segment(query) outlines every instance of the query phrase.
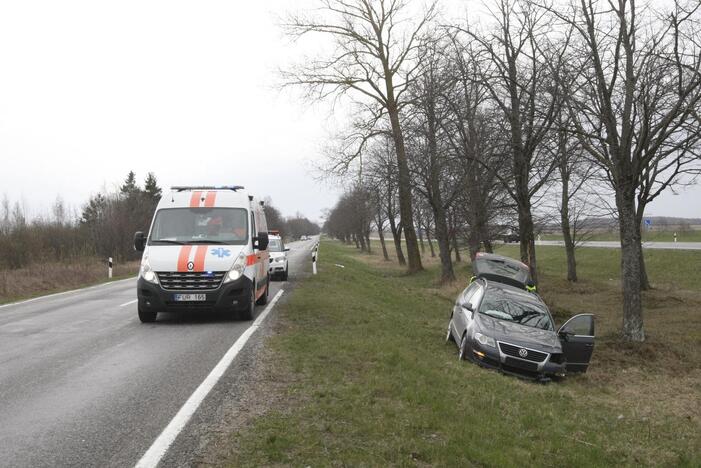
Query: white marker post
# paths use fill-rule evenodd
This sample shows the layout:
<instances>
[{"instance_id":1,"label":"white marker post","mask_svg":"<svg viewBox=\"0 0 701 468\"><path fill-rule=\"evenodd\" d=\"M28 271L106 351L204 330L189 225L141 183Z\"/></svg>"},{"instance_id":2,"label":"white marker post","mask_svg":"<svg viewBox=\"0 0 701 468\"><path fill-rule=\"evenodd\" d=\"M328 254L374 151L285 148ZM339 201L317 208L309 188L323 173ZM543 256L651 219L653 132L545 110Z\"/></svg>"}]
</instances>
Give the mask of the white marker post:
<instances>
[{"instance_id":1,"label":"white marker post","mask_svg":"<svg viewBox=\"0 0 701 468\"><path fill-rule=\"evenodd\" d=\"M317 273L317 267L318 249L318 245L319 244L315 245L312 251L313 270L313 274L316 275Z\"/></svg>"},{"instance_id":2,"label":"white marker post","mask_svg":"<svg viewBox=\"0 0 701 468\"><path fill-rule=\"evenodd\" d=\"M113 261L112 257L109 257L108 260L108 278L111 279L113 278Z\"/></svg>"}]
</instances>

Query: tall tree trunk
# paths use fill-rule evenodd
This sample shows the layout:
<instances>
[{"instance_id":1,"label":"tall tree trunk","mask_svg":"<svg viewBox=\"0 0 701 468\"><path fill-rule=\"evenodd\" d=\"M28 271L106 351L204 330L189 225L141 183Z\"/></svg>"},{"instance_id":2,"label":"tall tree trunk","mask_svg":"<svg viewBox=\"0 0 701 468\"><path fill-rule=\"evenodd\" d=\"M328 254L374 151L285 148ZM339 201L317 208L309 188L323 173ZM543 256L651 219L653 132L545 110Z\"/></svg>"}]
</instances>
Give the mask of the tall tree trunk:
<instances>
[{"instance_id":1,"label":"tall tree trunk","mask_svg":"<svg viewBox=\"0 0 701 468\"><path fill-rule=\"evenodd\" d=\"M396 251L397 258L399 265L406 265L406 261L402 250L401 241L401 227L396 225L395 221L391 215L389 218L390 227L393 238Z\"/></svg>"},{"instance_id":2,"label":"tall tree trunk","mask_svg":"<svg viewBox=\"0 0 701 468\"><path fill-rule=\"evenodd\" d=\"M521 261L528 265L530 270L531 276L537 286L537 276L534 231L534 227L530 204L529 200L525 200L518 210L519 226L520 249Z\"/></svg>"},{"instance_id":3,"label":"tall tree trunk","mask_svg":"<svg viewBox=\"0 0 701 468\"><path fill-rule=\"evenodd\" d=\"M426 233L427 240L431 253L431 257L434 258L436 257L434 248L430 234L430 229L427 228Z\"/></svg>"},{"instance_id":4,"label":"tall tree trunk","mask_svg":"<svg viewBox=\"0 0 701 468\"><path fill-rule=\"evenodd\" d=\"M451 235L453 247L455 254L455 260L458 264L459 263L461 262L461 255L459 249L458 241L457 236L457 231L454 227L454 229L452 229L452 237Z\"/></svg>"},{"instance_id":5,"label":"tall tree trunk","mask_svg":"<svg viewBox=\"0 0 701 468\"><path fill-rule=\"evenodd\" d=\"M356 239L358 239L360 243L360 246L361 252L365 252L367 251L367 247L365 239L365 237L362 233L358 233L356 236Z\"/></svg>"},{"instance_id":6,"label":"tall tree trunk","mask_svg":"<svg viewBox=\"0 0 701 468\"><path fill-rule=\"evenodd\" d=\"M569 215L569 172L567 168L567 164L566 155L561 152L560 156L562 159L560 169L562 183L561 204L560 210L561 220L561 227L565 245L567 261L567 279L571 282L577 282L577 278L574 240L572 236Z\"/></svg>"},{"instance_id":7,"label":"tall tree trunk","mask_svg":"<svg viewBox=\"0 0 701 468\"><path fill-rule=\"evenodd\" d=\"M640 269L641 247L638 237L639 230L636 226L636 216L634 190L632 189L618 188L616 198L619 217L619 225L621 244L621 273L623 296L623 338L629 341L642 342L645 338L643 323L643 317L640 281L641 274ZM624 183L619 183L619 187L625 187Z\"/></svg>"},{"instance_id":8,"label":"tall tree trunk","mask_svg":"<svg viewBox=\"0 0 701 468\"><path fill-rule=\"evenodd\" d=\"M410 173L405 149L404 140L399 118L399 113L394 96L394 88L389 82L387 86L388 94L388 104L387 109L390 119L395 145L399 177L398 189L399 193L400 221L406 242L408 263L408 272L412 273L423 270L423 268L414 225L413 215Z\"/></svg>"},{"instance_id":9,"label":"tall tree trunk","mask_svg":"<svg viewBox=\"0 0 701 468\"><path fill-rule=\"evenodd\" d=\"M383 223L380 222L381 218L381 217L378 213L378 233L381 245L384 260L389 261L388 251L387 250L385 242L384 234L382 226Z\"/></svg>"},{"instance_id":10,"label":"tall tree trunk","mask_svg":"<svg viewBox=\"0 0 701 468\"><path fill-rule=\"evenodd\" d=\"M352 236L354 242L357 249L360 249L360 245L358 237L354 233Z\"/></svg>"},{"instance_id":11,"label":"tall tree trunk","mask_svg":"<svg viewBox=\"0 0 701 468\"><path fill-rule=\"evenodd\" d=\"M446 212L440 202L440 196L438 196L439 200L434 200L431 205L435 220L435 233L439 249L439 255L441 262L441 283L447 283L455 280L455 276L451 258L450 247L450 234L446 217Z\"/></svg>"},{"instance_id":12,"label":"tall tree trunk","mask_svg":"<svg viewBox=\"0 0 701 468\"><path fill-rule=\"evenodd\" d=\"M640 265L640 284L641 290L646 291L652 288L651 287L647 273L646 268L643 249L642 248L642 226L644 215L645 205L639 204L637 208L636 215L637 238L640 245L640 257L639 261Z\"/></svg>"},{"instance_id":13,"label":"tall tree trunk","mask_svg":"<svg viewBox=\"0 0 701 468\"><path fill-rule=\"evenodd\" d=\"M421 226L421 223L419 223L419 227L418 234L421 253L423 256L425 253L425 246L423 236L423 230Z\"/></svg>"}]
</instances>

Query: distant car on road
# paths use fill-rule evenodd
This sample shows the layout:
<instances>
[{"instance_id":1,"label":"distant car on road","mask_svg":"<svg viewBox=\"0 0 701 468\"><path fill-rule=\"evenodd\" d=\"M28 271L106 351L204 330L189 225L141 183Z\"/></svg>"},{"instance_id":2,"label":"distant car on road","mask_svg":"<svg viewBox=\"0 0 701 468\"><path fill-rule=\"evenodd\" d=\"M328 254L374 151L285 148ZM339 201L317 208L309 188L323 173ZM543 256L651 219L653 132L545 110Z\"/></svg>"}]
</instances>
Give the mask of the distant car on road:
<instances>
[{"instance_id":1,"label":"distant car on road","mask_svg":"<svg viewBox=\"0 0 701 468\"><path fill-rule=\"evenodd\" d=\"M571 318L557 330L550 312L540 297L526 289L528 268L522 263L507 257L483 254L477 257L474 263L475 280L457 297L447 329L446 342L457 342L459 359L472 361L482 366L499 370L506 373L542 381L547 381L554 377L564 377L567 373L587 371L594 347L594 318L592 314L579 314Z\"/></svg>"},{"instance_id":2,"label":"distant car on road","mask_svg":"<svg viewBox=\"0 0 701 468\"><path fill-rule=\"evenodd\" d=\"M290 249L285 247L283 240L279 235L271 235L269 237L269 243L268 248L270 259L269 274L271 278L276 278L284 281L288 281L289 267L287 253Z\"/></svg>"},{"instance_id":3,"label":"distant car on road","mask_svg":"<svg viewBox=\"0 0 701 468\"><path fill-rule=\"evenodd\" d=\"M505 244L512 243L518 243L520 242L520 238L519 234L515 233L512 232L503 236L503 241Z\"/></svg>"}]
</instances>

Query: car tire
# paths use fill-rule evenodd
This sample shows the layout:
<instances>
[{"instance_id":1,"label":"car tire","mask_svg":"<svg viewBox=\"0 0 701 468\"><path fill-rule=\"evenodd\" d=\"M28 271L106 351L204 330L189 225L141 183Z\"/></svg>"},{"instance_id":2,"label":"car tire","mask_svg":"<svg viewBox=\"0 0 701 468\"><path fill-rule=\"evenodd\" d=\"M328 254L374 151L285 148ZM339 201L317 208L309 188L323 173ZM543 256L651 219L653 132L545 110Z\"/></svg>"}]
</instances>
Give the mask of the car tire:
<instances>
[{"instance_id":1,"label":"car tire","mask_svg":"<svg viewBox=\"0 0 701 468\"><path fill-rule=\"evenodd\" d=\"M459 347L458 352L458 358L461 362L462 361L467 359L467 333L464 333L462 336Z\"/></svg>"},{"instance_id":2,"label":"car tire","mask_svg":"<svg viewBox=\"0 0 701 468\"><path fill-rule=\"evenodd\" d=\"M157 316L157 312L151 311L146 311L141 308L142 307L138 307L138 316L141 322L144 323L152 323L156 321Z\"/></svg>"},{"instance_id":3,"label":"car tire","mask_svg":"<svg viewBox=\"0 0 701 468\"><path fill-rule=\"evenodd\" d=\"M248 305L244 310L240 311L238 315L241 320L252 320L254 313L256 300L255 299L255 284L253 284L251 288L251 292Z\"/></svg>"},{"instance_id":4,"label":"car tire","mask_svg":"<svg viewBox=\"0 0 701 468\"><path fill-rule=\"evenodd\" d=\"M282 281L287 281L288 279L288 268L287 266L284 272L281 276Z\"/></svg>"},{"instance_id":5,"label":"car tire","mask_svg":"<svg viewBox=\"0 0 701 468\"><path fill-rule=\"evenodd\" d=\"M270 276L267 277L266 282L265 290L263 294L256 302L257 305L266 305L268 302L269 294L270 280Z\"/></svg>"},{"instance_id":6,"label":"car tire","mask_svg":"<svg viewBox=\"0 0 701 468\"><path fill-rule=\"evenodd\" d=\"M451 318L448 324L446 335L446 339L445 340L446 344L451 343L455 343L455 339L452 334L452 318Z\"/></svg>"}]
</instances>

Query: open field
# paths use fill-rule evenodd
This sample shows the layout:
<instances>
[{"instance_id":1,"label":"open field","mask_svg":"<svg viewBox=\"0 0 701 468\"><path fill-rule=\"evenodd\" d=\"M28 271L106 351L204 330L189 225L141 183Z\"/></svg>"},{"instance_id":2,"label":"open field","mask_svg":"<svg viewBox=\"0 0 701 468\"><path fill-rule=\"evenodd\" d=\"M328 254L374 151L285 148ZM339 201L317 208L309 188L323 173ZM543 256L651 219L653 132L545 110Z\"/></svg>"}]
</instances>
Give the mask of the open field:
<instances>
[{"instance_id":1,"label":"open field","mask_svg":"<svg viewBox=\"0 0 701 468\"><path fill-rule=\"evenodd\" d=\"M269 340L270 357L267 372L288 385L276 386L267 412L231 436L230 466L290 465L301 466L389 465L452 466L547 466L676 465L697 466L701 461L701 358L696 351L701 343L700 255L675 252L647 259L653 277L664 285L675 276L692 276L672 292L662 288L645 294L648 342L640 345L623 345L616 336L620 323L616 260L611 251L580 250L582 283L571 286L561 279L563 249L539 249L542 272L541 290L559 322L571 314L588 311L597 314L598 340L590 372L558 383L540 385L505 376L457 360L455 347L442 342L450 308L457 292L466 284L470 271L465 263L458 264L459 284L449 287L437 287L438 270L436 260L427 258L427 272L407 277L393 262L384 262L378 254L360 254L352 247L329 241L322 243L320 274L305 281L279 312L278 334ZM666 270L671 264L683 269L677 275Z\"/></svg>"},{"instance_id":2,"label":"open field","mask_svg":"<svg viewBox=\"0 0 701 468\"><path fill-rule=\"evenodd\" d=\"M0 304L88 286L108 281L106 262L95 259L86 259L79 261L61 263L57 262L31 265L27 267L14 270L0 270ZM113 280L134 276L138 273L139 261L124 263L114 263Z\"/></svg>"},{"instance_id":3,"label":"open field","mask_svg":"<svg viewBox=\"0 0 701 468\"><path fill-rule=\"evenodd\" d=\"M675 231L677 234L677 242L701 242L701 229L690 229L688 230L644 230L642 233L642 238L644 242L648 241L663 242L673 242ZM608 232L595 232L587 236L582 240L593 241L619 241L619 233L616 231ZM550 234L541 234L541 240L563 240L563 236L557 232Z\"/></svg>"}]
</instances>

